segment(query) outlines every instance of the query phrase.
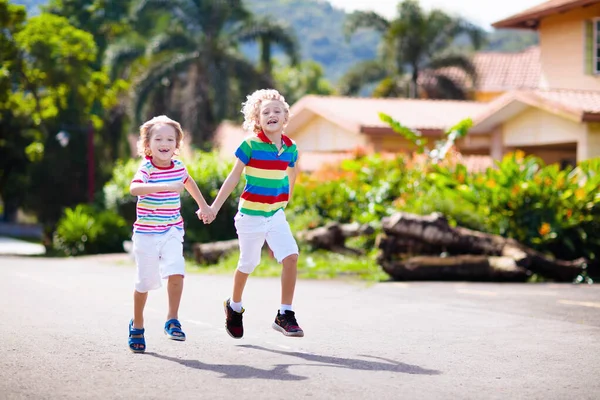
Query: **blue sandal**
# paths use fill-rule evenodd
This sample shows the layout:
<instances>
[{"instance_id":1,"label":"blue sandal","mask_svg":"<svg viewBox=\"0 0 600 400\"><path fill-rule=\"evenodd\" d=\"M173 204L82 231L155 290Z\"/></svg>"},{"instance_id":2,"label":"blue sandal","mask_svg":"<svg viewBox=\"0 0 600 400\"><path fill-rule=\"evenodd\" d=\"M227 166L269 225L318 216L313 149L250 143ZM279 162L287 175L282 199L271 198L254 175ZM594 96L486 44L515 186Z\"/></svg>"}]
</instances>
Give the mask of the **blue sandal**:
<instances>
[{"instance_id":1,"label":"blue sandal","mask_svg":"<svg viewBox=\"0 0 600 400\"><path fill-rule=\"evenodd\" d=\"M185 341L186 339L185 333L181 330L181 326L180 322L176 319L172 319L165 322L164 332L168 337L170 339L180 341ZM172 325L175 327L170 327Z\"/></svg>"},{"instance_id":2,"label":"blue sandal","mask_svg":"<svg viewBox=\"0 0 600 400\"><path fill-rule=\"evenodd\" d=\"M129 326L129 339L128 341L129 345L129 349L134 353L144 353L146 349L145 337L144 336L145 328L139 329L133 327L133 319L131 319Z\"/></svg>"}]
</instances>

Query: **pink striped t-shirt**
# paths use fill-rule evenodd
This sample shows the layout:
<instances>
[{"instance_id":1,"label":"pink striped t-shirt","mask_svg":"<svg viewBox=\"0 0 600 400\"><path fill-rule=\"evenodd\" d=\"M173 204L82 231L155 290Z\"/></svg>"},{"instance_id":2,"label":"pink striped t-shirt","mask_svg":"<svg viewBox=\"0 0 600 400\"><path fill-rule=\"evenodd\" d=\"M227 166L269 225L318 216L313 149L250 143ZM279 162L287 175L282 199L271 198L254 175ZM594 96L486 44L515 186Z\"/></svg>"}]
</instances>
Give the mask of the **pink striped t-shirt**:
<instances>
[{"instance_id":1,"label":"pink striped t-shirt","mask_svg":"<svg viewBox=\"0 0 600 400\"><path fill-rule=\"evenodd\" d=\"M133 232L143 234L158 234L167 232L172 227L183 231L183 220L180 213L180 194L176 192L165 191L138 196L136 209L137 215L137 219L133 227ZM142 162L132 181L142 183L171 183L179 181L185 183L189 177L187 170L182 162L178 160L172 160L171 167L158 167L152 163L151 158L147 157Z\"/></svg>"}]
</instances>

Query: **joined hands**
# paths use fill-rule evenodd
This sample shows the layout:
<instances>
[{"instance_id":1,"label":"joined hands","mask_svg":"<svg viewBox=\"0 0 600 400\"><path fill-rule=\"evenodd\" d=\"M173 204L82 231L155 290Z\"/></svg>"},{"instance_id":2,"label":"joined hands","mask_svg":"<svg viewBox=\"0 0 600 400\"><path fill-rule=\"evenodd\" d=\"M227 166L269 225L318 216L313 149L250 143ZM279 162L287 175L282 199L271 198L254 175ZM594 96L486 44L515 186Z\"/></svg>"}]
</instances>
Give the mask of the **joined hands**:
<instances>
[{"instance_id":1,"label":"joined hands","mask_svg":"<svg viewBox=\"0 0 600 400\"><path fill-rule=\"evenodd\" d=\"M209 224L213 222L216 217L217 212L214 210L212 206L208 206L210 207L201 207L196 213L198 217L198 218L202 220L204 224Z\"/></svg>"}]
</instances>

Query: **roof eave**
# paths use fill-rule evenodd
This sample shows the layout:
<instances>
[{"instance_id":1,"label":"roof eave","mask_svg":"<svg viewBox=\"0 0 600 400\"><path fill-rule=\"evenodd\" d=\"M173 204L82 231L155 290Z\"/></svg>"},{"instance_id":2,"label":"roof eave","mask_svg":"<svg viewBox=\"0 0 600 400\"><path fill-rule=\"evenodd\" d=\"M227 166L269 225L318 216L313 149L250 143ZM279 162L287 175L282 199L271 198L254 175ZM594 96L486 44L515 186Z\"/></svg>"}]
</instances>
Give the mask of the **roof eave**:
<instances>
[{"instance_id":1,"label":"roof eave","mask_svg":"<svg viewBox=\"0 0 600 400\"><path fill-rule=\"evenodd\" d=\"M523 29L538 30L540 20L551 15L563 13L570 11L573 9L581 7L586 7L593 4L598 3L598 0L579 0L559 6L539 11L535 11L530 13L524 12L496 22L491 25L495 28L506 28Z\"/></svg>"},{"instance_id":2,"label":"roof eave","mask_svg":"<svg viewBox=\"0 0 600 400\"><path fill-rule=\"evenodd\" d=\"M600 122L600 113L596 112L583 112L581 118L582 122Z\"/></svg>"}]
</instances>

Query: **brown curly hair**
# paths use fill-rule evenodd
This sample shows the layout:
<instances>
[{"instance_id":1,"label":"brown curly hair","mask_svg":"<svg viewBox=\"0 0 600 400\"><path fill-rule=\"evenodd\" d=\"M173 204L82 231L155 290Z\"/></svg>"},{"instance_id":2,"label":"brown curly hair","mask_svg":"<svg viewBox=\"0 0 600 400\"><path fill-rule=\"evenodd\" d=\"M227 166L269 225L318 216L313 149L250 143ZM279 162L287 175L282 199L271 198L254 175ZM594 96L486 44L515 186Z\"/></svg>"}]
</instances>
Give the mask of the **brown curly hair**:
<instances>
[{"instance_id":1,"label":"brown curly hair","mask_svg":"<svg viewBox=\"0 0 600 400\"><path fill-rule=\"evenodd\" d=\"M262 129L259 122L259 115L262 102L266 100L276 100L281 102L284 106L285 118L289 121L290 114L289 110L289 106L286 102L284 97L276 89L262 89L254 92L250 95L247 96L247 101L242 104L242 112L244 116L243 128L247 131L257 133L261 131Z\"/></svg>"},{"instance_id":2,"label":"brown curly hair","mask_svg":"<svg viewBox=\"0 0 600 400\"><path fill-rule=\"evenodd\" d=\"M151 119L140 126L140 137L138 141L138 155L143 156L151 157L152 155L150 148L150 141L154 128L165 125L169 125L174 128L176 135L176 149L179 150L183 141L184 133L179 123L171 119L165 115L157 116Z\"/></svg>"}]
</instances>

